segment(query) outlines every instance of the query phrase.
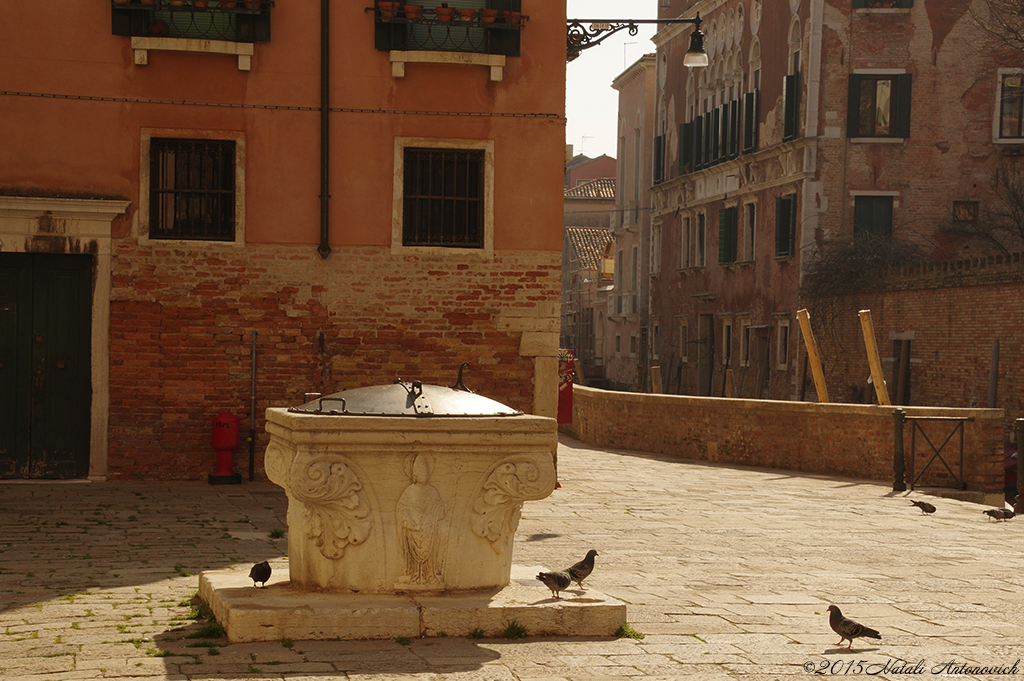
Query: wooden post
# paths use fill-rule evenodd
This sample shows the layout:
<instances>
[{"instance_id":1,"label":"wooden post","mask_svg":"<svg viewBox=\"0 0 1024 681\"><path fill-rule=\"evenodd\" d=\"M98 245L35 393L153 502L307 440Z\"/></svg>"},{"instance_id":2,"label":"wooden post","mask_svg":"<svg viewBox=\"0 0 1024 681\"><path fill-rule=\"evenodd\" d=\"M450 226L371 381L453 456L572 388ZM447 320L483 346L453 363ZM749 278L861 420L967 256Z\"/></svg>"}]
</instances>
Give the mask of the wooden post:
<instances>
[{"instance_id":1,"label":"wooden post","mask_svg":"<svg viewBox=\"0 0 1024 681\"><path fill-rule=\"evenodd\" d=\"M662 393L662 385L660 365L653 365L651 369L652 393L657 394Z\"/></svg>"},{"instance_id":2,"label":"wooden post","mask_svg":"<svg viewBox=\"0 0 1024 681\"><path fill-rule=\"evenodd\" d=\"M878 400L880 405L891 405L888 395L874 333L870 310L861 310L859 312L871 373L872 380Z\"/></svg>"},{"instance_id":3,"label":"wooden post","mask_svg":"<svg viewBox=\"0 0 1024 681\"><path fill-rule=\"evenodd\" d=\"M830 401L818 351L809 320L809 313L805 308L796 312L807 352L806 356L810 362L819 403L825 403Z\"/></svg>"}]
</instances>

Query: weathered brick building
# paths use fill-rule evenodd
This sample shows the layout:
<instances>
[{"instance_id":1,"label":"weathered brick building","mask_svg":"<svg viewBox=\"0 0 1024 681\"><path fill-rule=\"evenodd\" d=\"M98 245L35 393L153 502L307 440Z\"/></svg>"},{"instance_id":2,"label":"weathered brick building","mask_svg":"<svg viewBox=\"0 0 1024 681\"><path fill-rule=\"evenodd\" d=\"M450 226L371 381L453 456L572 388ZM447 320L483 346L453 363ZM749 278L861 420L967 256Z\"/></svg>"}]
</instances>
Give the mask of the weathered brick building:
<instances>
[{"instance_id":1,"label":"weathered brick building","mask_svg":"<svg viewBox=\"0 0 1024 681\"><path fill-rule=\"evenodd\" d=\"M197 2L172 4L112 1L62 8L59 22L43 4L13 4L0 31L0 232L0 477L203 479L212 471L211 418L223 411L239 415L243 434L254 425L260 442L264 408L302 403L304 394L389 382L396 378L452 385L460 362L468 361L467 385L523 411L555 416L564 131L565 2L520 4L519 0L458 0L450 4L474 11L469 22L447 23L432 10L391 13L384 3ZM237 451L236 471L248 473L244 443ZM256 421L248 419L254 378ZM494 22L481 9L498 9Z\"/></svg>"},{"instance_id":2,"label":"weathered brick building","mask_svg":"<svg viewBox=\"0 0 1024 681\"><path fill-rule=\"evenodd\" d=\"M1019 58L986 48L966 5L935 0L743 2L736 0L706 3L672 0L660 4L660 18L693 17L699 7L711 66L690 70L681 64L693 26L665 24L657 34L657 115L650 135L655 140L652 230L660 242L651 271L650 315L659 324L650 341L668 393L797 399L802 393L804 348L799 339L796 311L805 304L799 291L809 263L825 243L855 235L870 235L917 246L928 261L948 261L987 253L959 229L995 203L991 179L999 162L1020 163L1022 91L1016 81ZM919 341L937 331L937 325L910 296L898 304L890 296L878 337L884 360L892 360L890 333L915 327ZM1009 299L1008 315L1020 320L1019 286L1011 294L991 297L978 286L960 293L976 303L958 308L966 313L961 328L968 337L979 309ZM938 388L927 403L971 407L977 399L951 395L955 403L944 403L946 388ZM921 366L919 380L941 380L941 369ZM867 379L867 365L846 368ZM942 360L956 356L958 346L947 346Z\"/></svg>"}]
</instances>

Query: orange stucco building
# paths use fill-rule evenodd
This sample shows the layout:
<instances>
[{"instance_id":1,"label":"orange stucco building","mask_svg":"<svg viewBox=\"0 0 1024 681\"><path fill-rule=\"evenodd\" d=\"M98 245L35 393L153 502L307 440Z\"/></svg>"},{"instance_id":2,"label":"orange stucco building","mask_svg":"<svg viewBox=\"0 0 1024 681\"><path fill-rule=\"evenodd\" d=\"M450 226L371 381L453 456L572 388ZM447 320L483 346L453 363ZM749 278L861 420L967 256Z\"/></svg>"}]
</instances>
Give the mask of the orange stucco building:
<instances>
[{"instance_id":1,"label":"orange stucco building","mask_svg":"<svg viewBox=\"0 0 1024 681\"><path fill-rule=\"evenodd\" d=\"M406 379L452 385L460 362L471 363L464 380L471 388L529 413L555 415L564 133L565 1L530 3L517 0L452 0L470 18L448 22L429 5L418 15L383 2L155 2L114 0L63 7L57 22L51 8L31 2L12 5L0 29L0 446L0 477L202 479L211 472L210 419L225 411L240 416L242 434L255 429L260 452L264 408L300 404L308 394ZM244 441L235 452L236 471L249 472Z\"/></svg>"}]
</instances>

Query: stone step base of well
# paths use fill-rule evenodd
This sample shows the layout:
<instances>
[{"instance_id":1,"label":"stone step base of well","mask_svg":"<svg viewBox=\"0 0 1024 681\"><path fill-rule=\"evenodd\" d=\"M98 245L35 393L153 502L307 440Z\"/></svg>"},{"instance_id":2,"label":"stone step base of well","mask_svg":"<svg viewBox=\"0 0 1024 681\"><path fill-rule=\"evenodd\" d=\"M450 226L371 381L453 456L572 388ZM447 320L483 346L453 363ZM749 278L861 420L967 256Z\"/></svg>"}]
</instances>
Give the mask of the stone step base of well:
<instances>
[{"instance_id":1,"label":"stone step base of well","mask_svg":"<svg viewBox=\"0 0 1024 681\"><path fill-rule=\"evenodd\" d=\"M282 639L315 640L393 639L403 637L469 636L473 632L481 632L488 637L500 636L513 621L526 629L527 635L576 636L612 636L626 621L626 604L590 588L585 591L575 587L563 592L561 601L552 598L549 590L533 577L544 567L512 566L511 583L502 589L426 596L412 594L372 595L315 591L290 584L287 565L274 565L274 574L264 587L254 588L245 568L201 572L198 597L209 606L231 642L273 641Z\"/></svg>"}]
</instances>

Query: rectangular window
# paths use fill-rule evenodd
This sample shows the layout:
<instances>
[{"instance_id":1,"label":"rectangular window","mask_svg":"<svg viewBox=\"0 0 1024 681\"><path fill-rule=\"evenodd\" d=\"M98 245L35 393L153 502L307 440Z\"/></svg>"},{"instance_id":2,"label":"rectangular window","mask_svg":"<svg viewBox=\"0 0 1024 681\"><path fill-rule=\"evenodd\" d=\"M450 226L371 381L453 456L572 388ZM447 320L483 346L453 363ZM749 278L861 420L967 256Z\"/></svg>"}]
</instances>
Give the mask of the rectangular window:
<instances>
[{"instance_id":1,"label":"rectangular window","mask_svg":"<svg viewBox=\"0 0 1024 681\"><path fill-rule=\"evenodd\" d=\"M796 197L794 194L776 198L776 244L775 253L777 257L791 256L795 254Z\"/></svg>"},{"instance_id":2,"label":"rectangular window","mask_svg":"<svg viewBox=\"0 0 1024 681\"><path fill-rule=\"evenodd\" d=\"M660 334L659 322L655 321L652 324L652 331L651 340L652 344L651 353L651 360L659 360Z\"/></svg>"},{"instance_id":3,"label":"rectangular window","mask_svg":"<svg viewBox=\"0 0 1024 681\"><path fill-rule=\"evenodd\" d=\"M745 205L746 213L746 220L744 236L744 254L743 259L747 261L753 261L755 257L756 212L756 204L750 203Z\"/></svg>"},{"instance_id":4,"label":"rectangular window","mask_svg":"<svg viewBox=\"0 0 1024 681\"><path fill-rule=\"evenodd\" d=\"M788 357L790 330L790 322L787 318L778 322L777 339L777 368L785 370L788 366Z\"/></svg>"},{"instance_id":5,"label":"rectangular window","mask_svg":"<svg viewBox=\"0 0 1024 681\"><path fill-rule=\"evenodd\" d=\"M679 168L679 174L684 175L693 171L693 144L694 122L688 122L679 125L679 141L678 146Z\"/></svg>"},{"instance_id":6,"label":"rectangular window","mask_svg":"<svg viewBox=\"0 0 1024 681\"><path fill-rule=\"evenodd\" d=\"M1024 137L1024 75L1016 74L1003 74L1000 81L999 138L1019 138Z\"/></svg>"},{"instance_id":7,"label":"rectangular window","mask_svg":"<svg viewBox=\"0 0 1024 681\"><path fill-rule=\"evenodd\" d=\"M737 258L736 256L737 250L737 214L738 210L736 206L719 209L719 231L718 235L719 243L719 257L718 261L720 264L736 262Z\"/></svg>"},{"instance_id":8,"label":"rectangular window","mask_svg":"<svg viewBox=\"0 0 1024 681\"><path fill-rule=\"evenodd\" d=\"M847 131L848 137L909 137L910 123L911 74L894 74L884 75L862 74L850 74Z\"/></svg>"},{"instance_id":9,"label":"rectangular window","mask_svg":"<svg viewBox=\"0 0 1024 681\"><path fill-rule=\"evenodd\" d=\"M652 223L650 262L651 275L660 273L662 244L661 246L662 231L662 227L660 223Z\"/></svg>"},{"instance_id":10,"label":"rectangular window","mask_svg":"<svg viewBox=\"0 0 1024 681\"><path fill-rule=\"evenodd\" d=\"M695 238L696 256L695 266L703 268L706 264L706 251L705 247L706 231L706 217L704 213L697 216L697 225Z\"/></svg>"},{"instance_id":11,"label":"rectangular window","mask_svg":"<svg viewBox=\"0 0 1024 681\"><path fill-rule=\"evenodd\" d=\"M893 208L893 196L869 196L857 195L854 200L854 235L867 233L882 236L890 236L892 232Z\"/></svg>"},{"instance_id":12,"label":"rectangular window","mask_svg":"<svg viewBox=\"0 0 1024 681\"><path fill-rule=\"evenodd\" d=\"M665 179L665 135L659 135L654 137L653 156L653 184L661 184Z\"/></svg>"},{"instance_id":13,"label":"rectangular window","mask_svg":"<svg viewBox=\"0 0 1024 681\"><path fill-rule=\"evenodd\" d=\"M235 174L236 142L231 140L151 138L149 150L150 175L149 190L149 239L176 239L210 241L235 241L235 207L236 201Z\"/></svg>"},{"instance_id":14,"label":"rectangular window","mask_svg":"<svg viewBox=\"0 0 1024 681\"><path fill-rule=\"evenodd\" d=\"M688 362L688 322L684 319L680 319L678 323L679 343L679 349L680 361L684 364Z\"/></svg>"},{"instance_id":15,"label":"rectangular window","mask_svg":"<svg viewBox=\"0 0 1024 681\"><path fill-rule=\"evenodd\" d=\"M634 334L630 334L630 349L629 353L631 357L637 355L637 336Z\"/></svg>"},{"instance_id":16,"label":"rectangular window","mask_svg":"<svg viewBox=\"0 0 1024 681\"><path fill-rule=\"evenodd\" d=\"M615 339L615 351L616 355L621 354L621 334L616 334Z\"/></svg>"},{"instance_id":17,"label":"rectangular window","mask_svg":"<svg viewBox=\"0 0 1024 681\"><path fill-rule=\"evenodd\" d=\"M403 246L437 246L461 248L484 248L484 151L477 149L438 149L406 147L404 151Z\"/></svg>"}]
</instances>

